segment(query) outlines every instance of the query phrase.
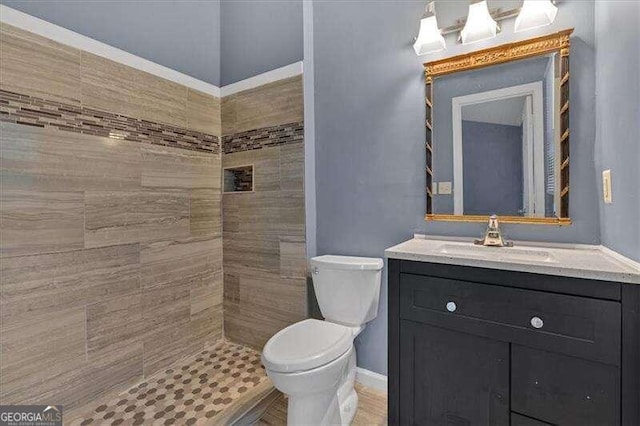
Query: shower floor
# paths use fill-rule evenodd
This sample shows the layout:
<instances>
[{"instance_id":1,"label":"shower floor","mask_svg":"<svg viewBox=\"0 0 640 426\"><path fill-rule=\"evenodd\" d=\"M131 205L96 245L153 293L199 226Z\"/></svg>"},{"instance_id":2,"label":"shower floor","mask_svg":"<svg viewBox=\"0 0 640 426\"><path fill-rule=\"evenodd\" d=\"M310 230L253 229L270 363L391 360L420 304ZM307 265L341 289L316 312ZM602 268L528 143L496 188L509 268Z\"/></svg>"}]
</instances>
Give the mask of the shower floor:
<instances>
[{"instance_id":1,"label":"shower floor","mask_svg":"<svg viewBox=\"0 0 640 426\"><path fill-rule=\"evenodd\" d=\"M240 415L273 389L261 364L260 353L252 349L226 341L221 341L195 355L182 359L169 368L157 373L107 401L97 403L79 412L83 412L68 424L75 426L82 425L188 425L225 424L233 420L233 415Z\"/></svg>"}]
</instances>

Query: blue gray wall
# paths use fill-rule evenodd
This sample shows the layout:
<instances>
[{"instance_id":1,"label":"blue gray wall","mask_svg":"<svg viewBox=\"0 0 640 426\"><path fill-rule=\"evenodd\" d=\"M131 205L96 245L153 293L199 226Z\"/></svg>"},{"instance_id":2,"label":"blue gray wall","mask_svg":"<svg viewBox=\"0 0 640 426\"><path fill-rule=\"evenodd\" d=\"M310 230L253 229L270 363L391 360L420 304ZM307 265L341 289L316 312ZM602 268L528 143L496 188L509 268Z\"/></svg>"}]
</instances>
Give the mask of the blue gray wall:
<instances>
[{"instance_id":1,"label":"blue gray wall","mask_svg":"<svg viewBox=\"0 0 640 426\"><path fill-rule=\"evenodd\" d=\"M252 1L244 0L222 0L221 11L223 18L221 22L221 52L223 59L221 63L221 85L226 85L299 61L303 60L303 0Z\"/></svg>"},{"instance_id":2,"label":"blue gray wall","mask_svg":"<svg viewBox=\"0 0 640 426\"><path fill-rule=\"evenodd\" d=\"M612 169L613 204L603 204L601 195L599 205L601 212L601 235L603 244L610 248L640 262L640 72L640 2L617 0L597 0L596 5L596 41L597 45L596 66L596 88L598 107L597 121L598 125L596 156L596 166L599 177L602 170ZM602 186L599 181L600 194Z\"/></svg>"},{"instance_id":3,"label":"blue gray wall","mask_svg":"<svg viewBox=\"0 0 640 426\"><path fill-rule=\"evenodd\" d=\"M505 125L489 123L485 123L463 120L462 125L463 170L464 192L464 213L471 215L488 215L494 213L501 215L508 215L517 216L523 205L523 161L522 126Z\"/></svg>"},{"instance_id":4,"label":"blue gray wall","mask_svg":"<svg viewBox=\"0 0 640 426\"><path fill-rule=\"evenodd\" d=\"M318 1L313 4L316 152L317 254L338 254L383 257L384 249L410 237L412 231L422 229L424 209L424 108L423 101L424 91L421 67L411 47L413 32L424 7L421 2L366 5L358 2ZM378 316L364 331L356 341L359 366L386 374L387 320L386 281L382 287Z\"/></svg>"},{"instance_id":5,"label":"blue gray wall","mask_svg":"<svg viewBox=\"0 0 640 426\"><path fill-rule=\"evenodd\" d=\"M201 1L191 0L156 0L134 1L94 0L89 1L67 0L1 0L2 4L29 14L149 60L218 86L220 85L220 0Z\"/></svg>"},{"instance_id":6,"label":"blue gray wall","mask_svg":"<svg viewBox=\"0 0 640 426\"><path fill-rule=\"evenodd\" d=\"M313 47L315 102L315 150L318 254L332 253L383 257L385 248L410 238L414 232L473 237L481 236L483 225L439 222L425 223L424 130L425 109L422 62L514 40L512 21L506 22L499 38L462 48L449 38L447 51L432 57L417 58L411 47L426 1L379 1L372 4L331 0L313 2ZM595 92L594 12L592 3L575 0L562 1L554 26L519 34L520 39L575 26L572 48L571 115L572 134L571 199L573 225L567 227L511 225L504 227L508 237L516 239L563 242L599 243L599 221L595 171L593 164L595 136ZM361 367L386 374L387 311L386 284L384 282L378 316L357 340L358 362ZM437 11L453 17L464 16L467 7L459 2L437 2ZM453 12L447 10L449 6L458 8ZM452 23L443 21L441 27Z\"/></svg>"}]
</instances>

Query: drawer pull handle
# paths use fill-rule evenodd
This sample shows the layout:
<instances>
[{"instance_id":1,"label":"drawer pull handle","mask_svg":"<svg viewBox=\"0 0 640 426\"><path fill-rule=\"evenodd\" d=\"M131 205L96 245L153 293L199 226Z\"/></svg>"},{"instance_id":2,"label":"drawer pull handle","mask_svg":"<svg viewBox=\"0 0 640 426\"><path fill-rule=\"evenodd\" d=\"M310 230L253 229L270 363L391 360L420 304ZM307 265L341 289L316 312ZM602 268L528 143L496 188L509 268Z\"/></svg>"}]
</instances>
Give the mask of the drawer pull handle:
<instances>
[{"instance_id":1,"label":"drawer pull handle","mask_svg":"<svg viewBox=\"0 0 640 426\"><path fill-rule=\"evenodd\" d=\"M457 308L456 302L450 301L446 304L446 309L450 312L455 312Z\"/></svg>"},{"instance_id":2,"label":"drawer pull handle","mask_svg":"<svg viewBox=\"0 0 640 426\"><path fill-rule=\"evenodd\" d=\"M535 316L530 319L531 326L537 329L541 329L543 327L544 323L543 320L539 317Z\"/></svg>"}]
</instances>

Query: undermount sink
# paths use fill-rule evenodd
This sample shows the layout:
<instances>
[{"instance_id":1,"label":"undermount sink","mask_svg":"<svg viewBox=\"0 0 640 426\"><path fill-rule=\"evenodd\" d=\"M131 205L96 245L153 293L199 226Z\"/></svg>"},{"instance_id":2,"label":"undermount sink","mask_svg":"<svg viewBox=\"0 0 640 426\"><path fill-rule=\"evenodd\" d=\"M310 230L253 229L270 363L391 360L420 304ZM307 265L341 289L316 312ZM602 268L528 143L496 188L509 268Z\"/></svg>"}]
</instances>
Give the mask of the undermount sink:
<instances>
[{"instance_id":1,"label":"undermount sink","mask_svg":"<svg viewBox=\"0 0 640 426\"><path fill-rule=\"evenodd\" d=\"M439 247L438 252L445 254L449 254L457 256L471 257L480 259L504 261L537 262L552 263L558 262L551 253L543 249L527 248L501 247L490 247L475 245L471 243L460 243L456 244L445 244Z\"/></svg>"}]
</instances>

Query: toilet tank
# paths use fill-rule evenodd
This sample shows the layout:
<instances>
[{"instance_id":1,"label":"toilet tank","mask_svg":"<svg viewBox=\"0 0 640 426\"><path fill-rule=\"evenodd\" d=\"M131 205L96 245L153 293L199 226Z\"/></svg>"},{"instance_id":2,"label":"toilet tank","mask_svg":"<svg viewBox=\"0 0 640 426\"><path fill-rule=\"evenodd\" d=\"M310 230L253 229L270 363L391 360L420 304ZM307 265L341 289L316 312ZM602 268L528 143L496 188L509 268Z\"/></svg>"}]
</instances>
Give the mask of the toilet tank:
<instances>
[{"instance_id":1,"label":"toilet tank","mask_svg":"<svg viewBox=\"0 0 640 426\"><path fill-rule=\"evenodd\" d=\"M311 258L310 263L314 288L318 303L325 320L354 327L361 326L372 320L377 316L383 261L382 259L375 258L327 255Z\"/></svg>"}]
</instances>

